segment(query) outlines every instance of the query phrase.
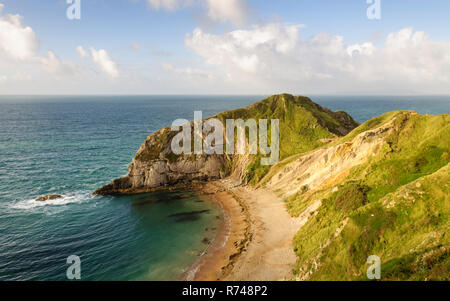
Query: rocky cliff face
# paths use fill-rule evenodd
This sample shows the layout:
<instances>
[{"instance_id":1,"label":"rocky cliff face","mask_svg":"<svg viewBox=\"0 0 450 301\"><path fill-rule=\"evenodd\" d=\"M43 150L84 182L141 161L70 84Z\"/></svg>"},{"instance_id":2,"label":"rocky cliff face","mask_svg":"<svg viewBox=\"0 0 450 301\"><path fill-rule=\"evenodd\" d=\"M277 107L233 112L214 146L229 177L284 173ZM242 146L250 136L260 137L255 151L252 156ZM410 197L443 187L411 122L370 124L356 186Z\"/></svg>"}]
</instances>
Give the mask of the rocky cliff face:
<instances>
[{"instance_id":1,"label":"rocky cliff face","mask_svg":"<svg viewBox=\"0 0 450 301\"><path fill-rule=\"evenodd\" d=\"M335 185L348 176L352 168L364 163L381 152L386 143L386 137L394 131L393 120L377 128L365 131L359 134L352 140L327 147L318 149L297 159L280 170L265 185L273 191L278 190L283 191L287 197L305 190L311 191ZM416 112L406 112L403 117L407 118Z\"/></svg>"},{"instance_id":2,"label":"rocky cliff face","mask_svg":"<svg viewBox=\"0 0 450 301\"><path fill-rule=\"evenodd\" d=\"M171 150L171 145L170 141L174 134L168 127L159 131L149 136L139 150L129 166L129 172L127 176L114 180L109 184L94 192L101 195L110 194L130 194L148 191L155 189L183 184L189 184L195 182L212 180L224 178L231 173L225 169L228 159L222 155L174 155Z\"/></svg>"},{"instance_id":3,"label":"rocky cliff face","mask_svg":"<svg viewBox=\"0 0 450 301\"><path fill-rule=\"evenodd\" d=\"M125 177L118 179L96 191L97 195L138 193L181 184L189 184L193 182L220 179L231 176L243 183L251 181L258 182L267 172L270 168L259 164L260 155L249 155L247 147L247 153L243 155L205 155L175 155L171 149L171 141L177 133L165 128L149 136L140 148L129 167L129 174ZM284 94L270 97L246 108L222 113L214 117L220 120L224 124L227 119L240 119L244 120L253 119L268 119L280 119L280 147L281 159L296 153L303 152L325 144L337 137L345 135L358 125L346 112L333 112L316 104L306 97L295 97L291 95ZM248 135L246 143L248 147ZM204 132L204 137L208 134Z\"/></svg>"}]
</instances>

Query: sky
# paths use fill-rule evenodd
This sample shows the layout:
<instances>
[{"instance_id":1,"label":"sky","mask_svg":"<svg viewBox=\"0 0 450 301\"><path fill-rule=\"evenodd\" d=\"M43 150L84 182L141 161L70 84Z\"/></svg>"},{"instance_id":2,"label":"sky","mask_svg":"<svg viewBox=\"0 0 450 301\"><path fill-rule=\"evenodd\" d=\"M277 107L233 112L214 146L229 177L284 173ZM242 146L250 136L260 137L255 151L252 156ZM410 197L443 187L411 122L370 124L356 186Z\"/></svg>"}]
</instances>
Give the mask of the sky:
<instances>
[{"instance_id":1,"label":"sky","mask_svg":"<svg viewBox=\"0 0 450 301\"><path fill-rule=\"evenodd\" d=\"M276 1L242 0L0 0L0 94L77 94L274 94L278 93L309 94L407 95L412 94L450 94L450 1L444 0L280 0ZM79 1L80 19L68 18L79 10L70 9Z\"/></svg>"}]
</instances>

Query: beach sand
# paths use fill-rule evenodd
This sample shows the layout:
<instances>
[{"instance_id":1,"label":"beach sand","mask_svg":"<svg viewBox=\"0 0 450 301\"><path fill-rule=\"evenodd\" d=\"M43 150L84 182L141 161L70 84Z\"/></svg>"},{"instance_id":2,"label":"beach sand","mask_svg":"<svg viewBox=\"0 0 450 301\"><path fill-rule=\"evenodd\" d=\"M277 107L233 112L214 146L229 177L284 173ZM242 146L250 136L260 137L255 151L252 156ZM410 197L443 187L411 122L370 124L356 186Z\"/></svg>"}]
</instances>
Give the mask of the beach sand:
<instances>
[{"instance_id":1,"label":"beach sand","mask_svg":"<svg viewBox=\"0 0 450 301\"><path fill-rule=\"evenodd\" d=\"M272 192L262 189L252 189L248 187L233 187L228 180L209 183L202 188L202 193L215 200L222 206L225 218L218 235L205 253L191 269L184 280L207 281L223 280L234 281L268 281L293 280L292 270L296 261L296 256L293 250L292 239L295 234L303 223L301 219L291 217L285 207L285 203Z\"/></svg>"}]
</instances>

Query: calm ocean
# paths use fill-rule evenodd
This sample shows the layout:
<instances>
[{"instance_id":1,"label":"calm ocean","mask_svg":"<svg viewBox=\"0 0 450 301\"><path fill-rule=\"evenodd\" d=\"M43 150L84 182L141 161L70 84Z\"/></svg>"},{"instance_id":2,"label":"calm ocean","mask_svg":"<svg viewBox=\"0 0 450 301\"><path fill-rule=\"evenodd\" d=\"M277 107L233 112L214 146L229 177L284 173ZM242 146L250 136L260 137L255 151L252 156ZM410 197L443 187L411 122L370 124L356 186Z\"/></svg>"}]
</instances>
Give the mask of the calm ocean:
<instances>
[{"instance_id":1,"label":"calm ocean","mask_svg":"<svg viewBox=\"0 0 450 301\"><path fill-rule=\"evenodd\" d=\"M127 173L127 166L148 134L171 124L173 120L181 118L192 120L194 111L201 110L205 118L219 112L246 106L263 98L263 96L104 96L86 97L0 96L0 280L66 280L67 256L76 255L81 258L81 276L83 280L177 280L206 248L205 238L211 239L216 235L221 216L220 208L188 191L163 192L125 197L92 197L92 191ZM450 113L450 96L311 96L314 101L333 110L344 110L360 122L391 110L415 110L421 113L432 114ZM36 197L50 193L64 194L64 199L43 203L33 202Z\"/></svg>"}]
</instances>

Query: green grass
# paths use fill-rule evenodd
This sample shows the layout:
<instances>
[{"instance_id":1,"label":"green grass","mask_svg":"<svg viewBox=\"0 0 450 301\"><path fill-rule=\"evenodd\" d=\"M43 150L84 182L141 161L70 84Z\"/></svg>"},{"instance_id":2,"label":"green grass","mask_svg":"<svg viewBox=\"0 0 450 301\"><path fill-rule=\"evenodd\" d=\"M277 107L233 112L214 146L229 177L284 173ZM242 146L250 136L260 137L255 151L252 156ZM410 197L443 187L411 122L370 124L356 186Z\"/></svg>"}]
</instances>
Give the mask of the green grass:
<instances>
[{"instance_id":1,"label":"green grass","mask_svg":"<svg viewBox=\"0 0 450 301\"><path fill-rule=\"evenodd\" d=\"M387 194L394 191L399 187L404 185L416 179L434 172L450 162L448 155L450 151L450 115L431 116L417 115L413 115L406 119L407 114L397 113L390 113L397 117L393 132L386 139L385 147L383 152L366 163L353 169L349 178L365 181L363 183L371 188L368 194L369 202L375 202Z\"/></svg>"},{"instance_id":2,"label":"green grass","mask_svg":"<svg viewBox=\"0 0 450 301\"><path fill-rule=\"evenodd\" d=\"M431 248L420 253L415 252L401 257L390 260L383 264L381 268L383 272L383 278L386 280L421 281L419 280L436 281L450 281L450 247L446 246L438 246L440 247Z\"/></svg>"},{"instance_id":3,"label":"green grass","mask_svg":"<svg viewBox=\"0 0 450 301\"><path fill-rule=\"evenodd\" d=\"M365 280L366 262L368 256L377 255L382 259L382 280L448 280L450 240L448 232L450 205L449 193L450 169L448 165L430 176L420 179L420 188L415 182L391 194L383 200L365 205L349 211L342 210L337 202L340 195L336 193L325 199L319 213L304 226L295 237L294 244L298 259L296 274L313 269L311 280ZM349 198L360 204L364 197L362 193L349 194ZM348 221L340 235L335 236L336 231L347 217ZM398 203L394 206L387 209L386 204L393 200ZM320 262L319 268L314 271L314 261ZM409 199L404 198L405 189L409 191Z\"/></svg>"},{"instance_id":4,"label":"green grass","mask_svg":"<svg viewBox=\"0 0 450 301\"><path fill-rule=\"evenodd\" d=\"M321 139L330 138L343 135L338 130L345 127L349 131L358 125L349 115L344 112L332 112L312 102L309 98L303 97L296 97L286 94L272 96L244 109L239 109L218 114L217 116L224 124L227 119L243 119L244 121L252 118L257 120L262 119L268 119L268 141L270 144L270 119L278 119L280 122L280 161L293 155L303 153L324 145ZM269 167L260 165L261 155L250 155L250 163L247 169L247 179L249 184L257 184L269 171Z\"/></svg>"},{"instance_id":5,"label":"green grass","mask_svg":"<svg viewBox=\"0 0 450 301\"><path fill-rule=\"evenodd\" d=\"M298 259L295 272L298 276L313 270L310 280L364 280L367 267L366 260L369 255L378 255L382 261L382 280L446 280L450 279L449 268L449 260L450 240L448 228L450 223L450 172L449 155L450 119L449 115L434 116L412 115L406 112L392 112L372 120L353 131L350 136L355 137L364 130L372 129L397 117L394 123L393 131L386 137L386 145L382 152L364 164L353 168L349 176L332 192L333 188L294 196L287 200L288 208L293 215L299 215L313 200L322 199L323 204L317 215L309 220L300 230L294 238L294 244ZM343 137L340 142L350 141L349 137ZM344 225L346 221L341 233L336 235L338 229Z\"/></svg>"},{"instance_id":6,"label":"green grass","mask_svg":"<svg viewBox=\"0 0 450 301\"><path fill-rule=\"evenodd\" d=\"M330 145L335 145L339 144L353 140L356 136L366 131L375 129L376 128L390 121L399 115L403 114L408 111L392 111L394 112L389 112L384 114L380 116L375 117L367 121L361 125L357 127L347 135L339 139Z\"/></svg>"},{"instance_id":7,"label":"green grass","mask_svg":"<svg viewBox=\"0 0 450 301\"><path fill-rule=\"evenodd\" d=\"M354 183L350 182L342 186L338 191L333 194L331 198L335 202L336 209L341 210L346 212L354 210L364 205L368 202L367 195L368 190L369 192L369 187L359 183Z\"/></svg>"},{"instance_id":8,"label":"green grass","mask_svg":"<svg viewBox=\"0 0 450 301\"><path fill-rule=\"evenodd\" d=\"M171 130L167 128L156 132L148 137L144 143L146 147L142 151L137 153L136 159L142 161L150 161L160 159L161 153L163 153L166 148L170 146L172 138L178 133L170 131ZM175 160L175 154L169 158L171 160Z\"/></svg>"}]
</instances>

